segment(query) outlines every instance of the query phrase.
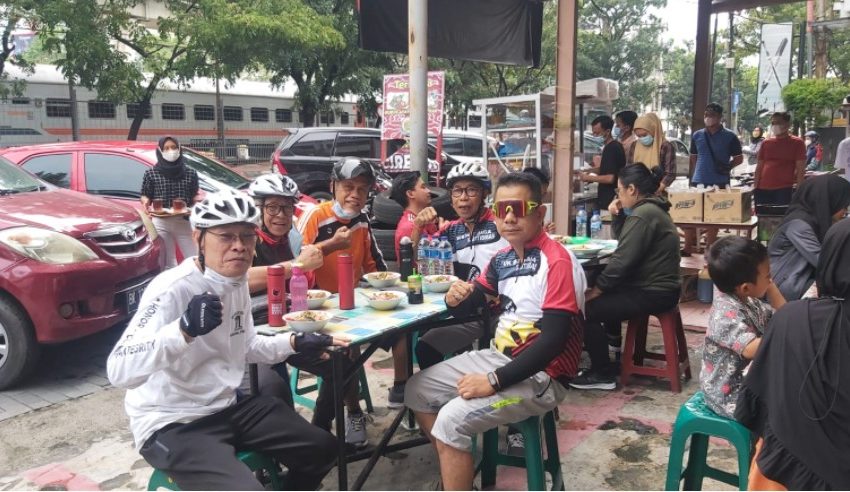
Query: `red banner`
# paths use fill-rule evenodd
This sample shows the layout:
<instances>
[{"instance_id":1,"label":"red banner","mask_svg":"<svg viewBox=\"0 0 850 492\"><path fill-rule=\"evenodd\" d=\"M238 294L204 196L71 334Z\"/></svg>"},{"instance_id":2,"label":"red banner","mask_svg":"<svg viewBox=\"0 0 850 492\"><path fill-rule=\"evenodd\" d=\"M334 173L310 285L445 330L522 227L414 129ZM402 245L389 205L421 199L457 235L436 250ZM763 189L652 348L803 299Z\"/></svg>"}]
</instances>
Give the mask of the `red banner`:
<instances>
[{"instance_id":1,"label":"red banner","mask_svg":"<svg viewBox=\"0 0 850 492\"><path fill-rule=\"evenodd\" d=\"M381 140L402 139L408 139L410 132L409 82L409 74L397 74L384 76L383 114ZM443 117L444 103L445 72L428 72L428 88L427 92L428 108L428 135L437 136L441 134Z\"/></svg>"}]
</instances>

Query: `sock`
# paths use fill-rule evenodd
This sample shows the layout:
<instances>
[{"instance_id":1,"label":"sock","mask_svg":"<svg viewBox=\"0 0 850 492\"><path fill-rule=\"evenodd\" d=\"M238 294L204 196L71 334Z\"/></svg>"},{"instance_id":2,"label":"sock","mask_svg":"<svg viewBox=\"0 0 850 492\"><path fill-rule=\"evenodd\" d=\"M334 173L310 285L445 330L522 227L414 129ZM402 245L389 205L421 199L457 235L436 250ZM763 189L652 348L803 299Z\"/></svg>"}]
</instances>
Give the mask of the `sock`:
<instances>
[{"instance_id":1,"label":"sock","mask_svg":"<svg viewBox=\"0 0 850 492\"><path fill-rule=\"evenodd\" d=\"M394 381L393 385L393 389L402 389L404 388L406 384L406 380L404 381Z\"/></svg>"}]
</instances>

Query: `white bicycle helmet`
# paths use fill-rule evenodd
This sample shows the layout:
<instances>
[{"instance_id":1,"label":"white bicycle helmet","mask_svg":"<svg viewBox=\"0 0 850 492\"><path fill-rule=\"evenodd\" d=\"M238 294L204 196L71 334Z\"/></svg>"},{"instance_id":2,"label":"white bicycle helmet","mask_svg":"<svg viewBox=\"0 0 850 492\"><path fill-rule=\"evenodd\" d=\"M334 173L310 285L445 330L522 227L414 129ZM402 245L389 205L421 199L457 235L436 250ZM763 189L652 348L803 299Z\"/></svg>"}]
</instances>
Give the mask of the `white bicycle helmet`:
<instances>
[{"instance_id":1,"label":"white bicycle helmet","mask_svg":"<svg viewBox=\"0 0 850 492\"><path fill-rule=\"evenodd\" d=\"M481 182L485 189L490 190L491 186L490 177L488 171L481 163L473 161L458 164L449 171L446 182L448 187L452 187L455 181L465 178L468 179L475 179Z\"/></svg>"},{"instance_id":2,"label":"white bicycle helmet","mask_svg":"<svg viewBox=\"0 0 850 492\"><path fill-rule=\"evenodd\" d=\"M225 190L215 193L207 194L203 200L193 206L190 217L190 223L194 229L205 229L225 225L239 223L246 223L257 226L260 216L260 211L248 195L231 190Z\"/></svg>"},{"instance_id":3,"label":"white bicycle helmet","mask_svg":"<svg viewBox=\"0 0 850 492\"><path fill-rule=\"evenodd\" d=\"M253 197L258 198L262 198L278 196L292 198L297 200L300 195L297 184L289 176L271 173L260 176L253 180L249 187L249 194Z\"/></svg>"}]
</instances>

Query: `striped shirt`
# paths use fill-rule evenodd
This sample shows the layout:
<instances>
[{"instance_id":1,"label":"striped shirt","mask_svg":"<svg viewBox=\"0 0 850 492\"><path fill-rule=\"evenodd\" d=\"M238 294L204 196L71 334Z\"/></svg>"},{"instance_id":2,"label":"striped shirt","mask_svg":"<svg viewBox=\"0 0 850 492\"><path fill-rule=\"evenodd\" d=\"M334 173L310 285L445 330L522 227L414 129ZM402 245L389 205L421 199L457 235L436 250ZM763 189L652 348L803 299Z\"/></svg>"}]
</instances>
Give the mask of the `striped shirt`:
<instances>
[{"instance_id":1,"label":"striped shirt","mask_svg":"<svg viewBox=\"0 0 850 492\"><path fill-rule=\"evenodd\" d=\"M383 256L376 243L368 217L363 213L350 220L341 219L333 213L333 201L327 201L303 213L297 228L303 237L303 244L316 244L331 239L339 228L346 226L351 232L351 247L346 250L340 250L325 254L323 266L314 271L318 288L332 292L338 292L338 258L341 253L349 253L352 257L356 283L364 273L387 270Z\"/></svg>"}]
</instances>

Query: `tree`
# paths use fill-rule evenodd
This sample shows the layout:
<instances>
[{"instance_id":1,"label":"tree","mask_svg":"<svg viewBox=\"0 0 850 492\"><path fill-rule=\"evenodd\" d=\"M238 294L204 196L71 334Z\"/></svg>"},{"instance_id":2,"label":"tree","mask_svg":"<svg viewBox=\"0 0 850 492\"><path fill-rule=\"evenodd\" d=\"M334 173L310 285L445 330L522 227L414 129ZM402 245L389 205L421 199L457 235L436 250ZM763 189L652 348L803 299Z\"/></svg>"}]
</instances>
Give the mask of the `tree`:
<instances>
[{"instance_id":1,"label":"tree","mask_svg":"<svg viewBox=\"0 0 850 492\"><path fill-rule=\"evenodd\" d=\"M117 103L132 102L139 108L128 132L128 139L135 139L154 94L164 80L188 82L198 75L214 74L232 80L245 68L257 63L257 53L270 45L282 50L296 46L326 46L339 39L333 31L299 0L263 0L256 2L248 0L166 0L162 3L169 13L168 17L160 17L147 26L133 18L131 11L138 0L80 0L76 2L48 1L40 13L48 39L45 45L49 51L63 54L58 63L66 77L90 89L96 90L100 99Z\"/></svg>"},{"instance_id":2,"label":"tree","mask_svg":"<svg viewBox=\"0 0 850 492\"><path fill-rule=\"evenodd\" d=\"M14 0L0 4L0 29L0 98L6 98L12 94L20 94L23 89L23 82L18 80L10 81L6 68L8 63L17 66L28 72L32 72L32 65L25 59L14 55L15 47L12 37L13 32L21 22L29 19L32 15L33 2L29 0Z\"/></svg>"},{"instance_id":3,"label":"tree","mask_svg":"<svg viewBox=\"0 0 850 492\"><path fill-rule=\"evenodd\" d=\"M300 120L304 126L313 126L319 112L329 110L330 101L353 94L370 107L376 107L375 97L381 92L383 75L393 71L393 60L390 55L362 50L358 46L358 27L354 2L347 0L303 0L306 6L325 23L331 25L340 38L339 43L304 49L282 49L275 45L268 45L261 49L265 67L272 73L272 83L280 85L291 78L297 86L296 101L300 109Z\"/></svg>"},{"instance_id":4,"label":"tree","mask_svg":"<svg viewBox=\"0 0 850 492\"><path fill-rule=\"evenodd\" d=\"M694 64L695 55L690 45L686 48L672 48L663 56L663 64L665 76L666 91L662 99L663 107L668 110L674 128L679 135L679 139L684 139L685 134L691 124L691 115L693 92Z\"/></svg>"},{"instance_id":5,"label":"tree","mask_svg":"<svg viewBox=\"0 0 850 492\"><path fill-rule=\"evenodd\" d=\"M782 92L782 97L787 109L795 116L796 122L805 128L820 127L831 121L833 113L840 105L843 98L847 95L850 88L836 79L801 79L794 81L785 87Z\"/></svg>"},{"instance_id":6,"label":"tree","mask_svg":"<svg viewBox=\"0 0 850 492\"><path fill-rule=\"evenodd\" d=\"M652 13L652 9L660 9L666 6L667 0L588 0L581 6L580 29L578 35L577 75L579 80L600 77L616 80L620 85L620 97L616 104L621 109L636 109L651 101L656 90L657 80L653 76L659 65L660 56L667 49L661 40L663 25L661 19Z\"/></svg>"}]
</instances>

